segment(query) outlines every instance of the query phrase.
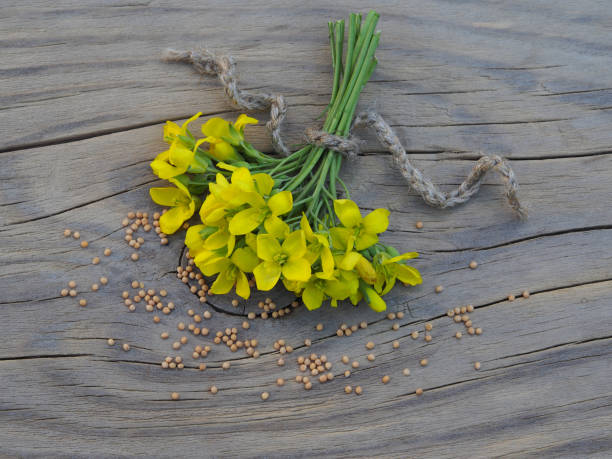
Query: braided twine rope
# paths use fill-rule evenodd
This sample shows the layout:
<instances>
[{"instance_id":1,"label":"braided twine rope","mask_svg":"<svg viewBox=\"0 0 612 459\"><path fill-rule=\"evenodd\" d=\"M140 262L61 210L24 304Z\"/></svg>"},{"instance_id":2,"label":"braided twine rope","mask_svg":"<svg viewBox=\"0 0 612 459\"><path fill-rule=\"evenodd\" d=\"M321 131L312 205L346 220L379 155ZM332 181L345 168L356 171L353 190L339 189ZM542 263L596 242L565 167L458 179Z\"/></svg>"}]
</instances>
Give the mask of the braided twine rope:
<instances>
[{"instance_id":1,"label":"braided twine rope","mask_svg":"<svg viewBox=\"0 0 612 459\"><path fill-rule=\"evenodd\" d=\"M373 129L381 145L392 154L394 162L412 189L419 193L423 200L432 207L443 208L453 207L466 202L478 192L484 176L490 171L498 172L505 185L505 194L509 204L519 218L523 219L527 218L527 211L518 198L519 185L513 170L505 159L497 155L483 156L475 163L467 177L457 188L449 192L444 192L437 187L430 178L412 164L405 150L396 134L380 114L371 109L358 114L353 121L352 129L365 127ZM164 59L168 62L177 62L191 64L200 74L215 75L223 84L226 94L236 106L249 111L270 109L270 120L265 124L271 135L274 151L286 155L291 154L281 138L281 126L287 111L287 103L282 95L263 93L253 93L237 88L236 64L232 56L218 56L205 49L194 51L178 51L170 49L165 52ZM340 152L351 160L359 154L359 140L352 137L345 138L314 129L309 129L304 133L308 143Z\"/></svg>"}]
</instances>

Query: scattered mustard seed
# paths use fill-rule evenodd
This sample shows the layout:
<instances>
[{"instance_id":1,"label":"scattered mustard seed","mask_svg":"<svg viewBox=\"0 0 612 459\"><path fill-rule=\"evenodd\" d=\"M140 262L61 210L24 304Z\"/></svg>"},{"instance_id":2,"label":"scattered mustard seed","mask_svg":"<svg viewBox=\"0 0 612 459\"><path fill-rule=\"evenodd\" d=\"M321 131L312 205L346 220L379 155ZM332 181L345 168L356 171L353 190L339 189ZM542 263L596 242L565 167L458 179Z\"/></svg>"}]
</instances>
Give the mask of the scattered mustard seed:
<instances>
[{"instance_id":1,"label":"scattered mustard seed","mask_svg":"<svg viewBox=\"0 0 612 459\"><path fill-rule=\"evenodd\" d=\"M414 339L417 339L419 336L419 332L415 330L411 333L411 337Z\"/></svg>"},{"instance_id":2,"label":"scattered mustard seed","mask_svg":"<svg viewBox=\"0 0 612 459\"><path fill-rule=\"evenodd\" d=\"M71 289L70 291L69 289L69 295L72 297L76 297L77 295L77 291L75 289Z\"/></svg>"},{"instance_id":3,"label":"scattered mustard seed","mask_svg":"<svg viewBox=\"0 0 612 459\"><path fill-rule=\"evenodd\" d=\"M92 260L92 264L96 265L99 264L100 260L100 258L98 257L94 257Z\"/></svg>"},{"instance_id":4,"label":"scattered mustard seed","mask_svg":"<svg viewBox=\"0 0 612 459\"><path fill-rule=\"evenodd\" d=\"M139 259L139 254L137 253L132 253L130 257L132 261L138 261Z\"/></svg>"},{"instance_id":5,"label":"scattered mustard seed","mask_svg":"<svg viewBox=\"0 0 612 459\"><path fill-rule=\"evenodd\" d=\"M482 328L479 327L475 329L476 336L477 335L481 335L482 333Z\"/></svg>"},{"instance_id":6,"label":"scattered mustard seed","mask_svg":"<svg viewBox=\"0 0 612 459\"><path fill-rule=\"evenodd\" d=\"M65 229L63 233L64 237L67 237L71 236L72 233L70 229Z\"/></svg>"},{"instance_id":7,"label":"scattered mustard seed","mask_svg":"<svg viewBox=\"0 0 612 459\"><path fill-rule=\"evenodd\" d=\"M360 395L361 395L363 391L362 392L362 388L361 386L357 386L355 389L355 394Z\"/></svg>"},{"instance_id":8,"label":"scattered mustard seed","mask_svg":"<svg viewBox=\"0 0 612 459\"><path fill-rule=\"evenodd\" d=\"M98 291L99 289L99 285L95 283L93 285L92 283L91 290L94 291Z\"/></svg>"},{"instance_id":9,"label":"scattered mustard seed","mask_svg":"<svg viewBox=\"0 0 612 459\"><path fill-rule=\"evenodd\" d=\"M79 239L80 237L80 233L77 231L76 230L73 234L73 238L75 239Z\"/></svg>"},{"instance_id":10,"label":"scattered mustard seed","mask_svg":"<svg viewBox=\"0 0 612 459\"><path fill-rule=\"evenodd\" d=\"M430 331L431 331L433 327L431 323L430 324L429 322L425 324L425 330Z\"/></svg>"},{"instance_id":11,"label":"scattered mustard seed","mask_svg":"<svg viewBox=\"0 0 612 459\"><path fill-rule=\"evenodd\" d=\"M431 342L432 338L433 337L429 334L426 334L424 338L426 342Z\"/></svg>"},{"instance_id":12,"label":"scattered mustard seed","mask_svg":"<svg viewBox=\"0 0 612 459\"><path fill-rule=\"evenodd\" d=\"M130 345L128 343L124 343L122 346L122 349L127 352L128 351L130 350Z\"/></svg>"},{"instance_id":13,"label":"scattered mustard seed","mask_svg":"<svg viewBox=\"0 0 612 459\"><path fill-rule=\"evenodd\" d=\"M399 341L395 340L392 343L392 347L395 349L397 349L401 346L400 345Z\"/></svg>"},{"instance_id":14,"label":"scattered mustard seed","mask_svg":"<svg viewBox=\"0 0 612 459\"><path fill-rule=\"evenodd\" d=\"M515 296L513 294L509 294L511 295L508 295L508 301L513 302L515 300Z\"/></svg>"},{"instance_id":15,"label":"scattered mustard seed","mask_svg":"<svg viewBox=\"0 0 612 459\"><path fill-rule=\"evenodd\" d=\"M318 323L315 328L318 331L322 331L324 327L325 326L321 323Z\"/></svg>"},{"instance_id":16,"label":"scattered mustard seed","mask_svg":"<svg viewBox=\"0 0 612 459\"><path fill-rule=\"evenodd\" d=\"M409 376L410 374L410 370L408 368L404 368L402 372L404 376Z\"/></svg>"},{"instance_id":17,"label":"scattered mustard seed","mask_svg":"<svg viewBox=\"0 0 612 459\"><path fill-rule=\"evenodd\" d=\"M522 297L525 298L525 299L530 297L530 292L526 290L522 292Z\"/></svg>"},{"instance_id":18,"label":"scattered mustard seed","mask_svg":"<svg viewBox=\"0 0 612 459\"><path fill-rule=\"evenodd\" d=\"M104 277L100 277L100 283L103 285L107 285L108 283L108 278L103 276Z\"/></svg>"},{"instance_id":19,"label":"scattered mustard seed","mask_svg":"<svg viewBox=\"0 0 612 459\"><path fill-rule=\"evenodd\" d=\"M266 400L268 399L270 394L267 392L262 392L261 395L261 399L265 401Z\"/></svg>"},{"instance_id":20,"label":"scattered mustard seed","mask_svg":"<svg viewBox=\"0 0 612 459\"><path fill-rule=\"evenodd\" d=\"M478 263L474 260L469 263L469 268L474 269L476 269L478 267Z\"/></svg>"},{"instance_id":21,"label":"scattered mustard seed","mask_svg":"<svg viewBox=\"0 0 612 459\"><path fill-rule=\"evenodd\" d=\"M375 344L371 341L370 341L366 344L366 348L369 350L373 349L375 346Z\"/></svg>"},{"instance_id":22,"label":"scattered mustard seed","mask_svg":"<svg viewBox=\"0 0 612 459\"><path fill-rule=\"evenodd\" d=\"M180 399L180 394L176 392L173 392L171 395L171 399L175 401Z\"/></svg>"},{"instance_id":23,"label":"scattered mustard seed","mask_svg":"<svg viewBox=\"0 0 612 459\"><path fill-rule=\"evenodd\" d=\"M386 375L382 377L382 382L383 384L387 384L390 380L390 377L387 375Z\"/></svg>"},{"instance_id":24,"label":"scattered mustard seed","mask_svg":"<svg viewBox=\"0 0 612 459\"><path fill-rule=\"evenodd\" d=\"M113 251L109 248L106 248L103 253L105 257L106 256L110 256L112 252Z\"/></svg>"},{"instance_id":25,"label":"scattered mustard seed","mask_svg":"<svg viewBox=\"0 0 612 459\"><path fill-rule=\"evenodd\" d=\"M417 221L415 225L416 229L422 229L424 225L422 221Z\"/></svg>"},{"instance_id":26,"label":"scattered mustard seed","mask_svg":"<svg viewBox=\"0 0 612 459\"><path fill-rule=\"evenodd\" d=\"M420 361L420 365L424 367L427 366L428 362L428 360L427 359L423 359Z\"/></svg>"},{"instance_id":27,"label":"scattered mustard seed","mask_svg":"<svg viewBox=\"0 0 612 459\"><path fill-rule=\"evenodd\" d=\"M72 281L69 281L68 286L71 288L76 288L76 284L77 285L75 281L74 280L70 280Z\"/></svg>"},{"instance_id":28,"label":"scattered mustard seed","mask_svg":"<svg viewBox=\"0 0 612 459\"><path fill-rule=\"evenodd\" d=\"M480 362L475 362L474 365L475 370L480 370L481 366Z\"/></svg>"},{"instance_id":29,"label":"scattered mustard seed","mask_svg":"<svg viewBox=\"0 0 612 459\"><path fill-rule=\"evenodd\" d=\"M69 292L69 290L65 288L63 289L62 289L60 293L62 297L68 296Z\"/></svg>"},{"instance_id":30,"label":"scattered mustard seed","mask_svg":"<svg viewBox=\"0 0 612 459\"><path fill-rule=\"evenodd\" d=\"M444 289L445 288L441 285L439 285L435 287L435 293L441 293Z\"/></svg>"},{"instance_id":31,"label":"scattered mustard seed","mask_svg":"<svg viewBox=\"0 0 612 459\"><path fill-rule=\"evenodd\" d=\"M89 244L87 241L82 241L80 244L81 248L87 248Z\"/></svg>"},{"instance_id":32,"label":"scattered mustard seed","mask_svg":"<svg viewBox=\"0 0 612 459\"><path fill-rule=\"evenodd\" d=\"M217 394L218 392L218 388L214 385L210 387L210 392L213 394Z\"/></svg>"},{"instance_id":33,"label":"scattered mustard seed","mask_svg":"<svg viewBox=\"0 0 612 459\"><path fill-rule=\"evenodd\" d=\"M415 392L416 395L419 396L423 394L423 389L421 388L417 388Z\"/></svg>"},{"instance_id":34,"label":"scattered mustard seed","mask_svg":"<svg viewBox=\"0 0 612 459\"><path fill-rule=\"evenodd\" d=\"M107 343L109 346L113 346L115 344L115 340L113 338L109 338L107 341Z\"/></svg>"},{"instance_id":35,"label":"scattered mustard seed","mask_svg":"<svg viewBox=\"0 0 612 459\"><path fill-rule=\"evenodd\" d=\"M474 306L470 304L468 306L467 304L466 311L470 313L474 311Z\"/></svg>"},{"instance_id":36,"label":"scattered mustard seed","mask_svg":"<svg viewBox=\"0 0 612 459\"><path fill-rule=\"evenodd\" d=\"M346 394L350 394L352 391L352 387L350 385L346 385L348 386L345 386L344 390Z\"/></svg>"},{"instance_id":37,"label":"scattered mustard seed","mask_svg":"<svg viewBox=\"0 0 612 459\"><path fill-rule=\"evenodd\" d=\"M375 355L371 353L369 355L368 353L367 359L370 361L374 361L375 359Z\"/></svg>"},{"instance_id":38,"label":"scattered mustard seed","mask_svg":"<svg viewBox=\"0 0 612 459\"><path fill-rule=\"evenodd\" d=\"M79 300L79 305L84 307L85 305L86 307L87 303L86 299L83 299Z\"/></svg>"},{"instance_id":39,"label":"scattered mustard seed","mask_svg":"<svg viewBox=\"0 0 612 459\"><path fill-rule=\"evenodd\" d=\"M458 332L456 332L455 336L458 340L459 339L462 337L462 334L459 330Z\"/></svg>"},{"instance_id":40,"label":"scattered mustard seed","mask_svg":"<svg viewBox=\"0 0 612 459\"><path fill-rule=\"evenodd\" d=\"M222 363L222 368L225 370L229 369L231 365L229 361L226 361Z\"/></svg>"},{"instance_id":41,"label":"scattered mustard seed","mask_svg":"<svg viewBox=\"0 0 612 459\"><path fill-rule=\"evenodd\" d=\"M169 337L169 333L167 332L162 332L160 336L162 340L163 339L167 339Z\"/></svg>"}]
</instances>

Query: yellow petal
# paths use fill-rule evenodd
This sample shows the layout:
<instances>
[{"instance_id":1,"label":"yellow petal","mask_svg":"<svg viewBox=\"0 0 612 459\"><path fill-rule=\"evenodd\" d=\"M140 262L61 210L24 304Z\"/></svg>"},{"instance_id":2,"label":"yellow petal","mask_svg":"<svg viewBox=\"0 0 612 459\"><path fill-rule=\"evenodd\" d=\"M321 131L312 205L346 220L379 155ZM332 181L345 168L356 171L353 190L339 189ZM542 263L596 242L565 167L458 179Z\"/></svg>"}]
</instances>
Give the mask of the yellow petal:
<instances>
[{"instance_id":1,"label":"yellow petal","mask_svg":"<svg viewBox=\"0 0 612 459\"><path fill-rule=\"evenodd\" d=\"M357 252L352 251L346 253L339 264L339 268L343 270L350 271L354 269L357 263L363 256Z\"/></svg>"},{"instance_id":2,"label":"yellow petal","mask_svg":"<svg viewBox=\"0 0 612 459\"><path fill-rule=\"evenodd\" d=\"M388 228L389 222L388 217L390 213L387 209L379 208L369 213L363 220L363 228L369 233L376 233L378 234L384 232Z\"/></svg>"},{"instance_id":3,"label":"yellow petal","mask_svg":"<svg viewBox=\"0 0 612 459\"><path fill-rule=\"evenodd\" d=\"M340 221L345 227L350 228L354 227L361 223L362 219L358 206L352 201L347 199L341 199L339 200L334 200L334 209L337 216Z\"/></svg>"},{"instance_id":4,"label":"yellow petal","mask_svg":"<svg viewBox=\"0 0 612 459\"><path fill-rule=\"evenodd\" d=\"M297 230L288 235L282 245L282 249L289 257L289 259L295 259L302 258L306 252L307 249L304 234L301 230Z\"/></svg>"},{"instance_id":5,"label":"yellow petal","mask_svg":"<svg viewBox=\"0 0 612 459\"><path fill-rule=\"evenodd\" d=\"M174 207L162 215L160 219L160 227L162 232L166 234L172 234L176 232L187 219L191 217L189 213L189 208L184 206L177 206L179 207Z\"/></svg>"},{"instance_id":6,"label":"yellow petal","mask_svg":"<svg viewBox=\"0 0 612 459\"><path fill-rule=\"evenodd\" d=\"M211 287L210 292L216 294L225 294L229 292L235 283L236 279L231 276L228 271L222 271L218 276L214 283L213 283Z\"/></svg>"},{"instance_id":7,"label":"yellow petal","mask_svg":"<svg viewBox=\"0 0 612 459\"><path fill-rule=\"evenodd\" d=\"M326 282L325 293L335 300L343 300L349 297L350 291L348 287L343 283L337 280L331 280Z\"/></svg>"},{"instance_id":8,"label":"yellow petal","mask_svg":"<svg viewBox=\"0 0 612 459\"><path fill-rule=\"evenodd\" d=\"M187 187L179 180L175 178L170 178L168 181L173 184L180 190L182 191L186 198L192 199L191 198L191 196Z\"/></svg>"},{"instance_id":9,"label":"yellow petal","mask_svg":"<svg viewBox=\"0 0 612 459\"><path fill-rule=\"evenodd\" d=\"M155 187L150 189L150 195L153 201L158 204L163 206L170 207L174 207L182 204L186 204L190 201L189 197L184 194L180 189L171 187Z\"/></svg>"},{"instance_id":10,"label":"yellow petal","mask_svg":"<svg viewBox=\"0 0 612 459\"><path fill-rule=\"evenodd\" d=\"M150 164L154 174L158 176L161 179L167 180L168 179L184 173L185 171L178 168L165 161L154 159Z\"/></svg>"},{"instance_id":11,"label":"yellow petal","mask_svg":"<svg viewBox=\"0 0 612 459\"><path fill-rule=\"evenodd\" d=\"M263 173L253 174L253 178L257 185L258 192L262 195L269 195L274 185L274 181L270 175Z\"/></svg>"},{"instance_id":12,"label":"yellow petal","mask_svg":"<svg viewBox=\"0 0 612 459\"><path fill-rule=\"evenodd\" d=\"M392 263L395 263L403 260L416 258L420 255L416 252L409 252L402 254L389 259L383 260L381 264L384 265Z\"/></svg>"},{"instance_id":13,"label":"yellow petal","mask_svg":"<svg viewBox=\"0 0 612 459\"><path fill-rule=\"evenodd\" d=\"M223 169L234 172L239 167L231 165L221 161L219 161L216 165L218 168Z\"/></svg>"},{"instance_id":14,"label":"yellow petal","mask_svg":"<svg viewBox=\"0 0 612 459\"><path fill-rule=\"evenodd\" d=\"M212 143L209 150L209 154L219 161L237 160L239 158L235 149L232 145L224 141L220 141L216 143Z\"/></svg>"},{"instance_id":15,"label":"yellow petal","mask_svg":"<svg viewBox=\"0 0 612 459\"><path fill-rule=\"evenodd\" d=\"M180 127L175 123L171 121L166 121L166 125L165 123L163 130L164 134L164 139L168 139L171 140L178 135L182 134L181 127Z\"/></svg>"},{"instance_id":16,"label":"yellow petal","mask_svg":"<svg viewBox=\"0 0 612 459\"><path fill-rule=\"evenodd\" d=\"M321 260L322 270L326 277L326 278L330 278L333 274L334 270L334 260L331 251L328 247L323 247L320 254Z\"/></svg>"},{"instance_id":17,"label":"yellow petal","mask_svg":"<svg viewBox=\"0 0 612 459\"><path fill-rule=\"evenodd\" d=\"M235 250L231 257L232 262L243 272L252 272L255 268L260 262L259 258L256 254L251 248L247 247L243 247Z\"/></svg>"},{"instance_id":18,"label":"yellow petal","mask_svg":"<svg viewBox=\"0 0 612 459\"><path fill-rule=\"evenodd\" d=\"M271 215L266 218L264 222L264 226L267 232L280 239L284 239L285 237L290 231L289 225L286 224L283 220L276 216Z\"/></svg>"},{"instance_id":19,"label":"yellow petal","mask_svg":"<svg viewBox=\"0 0 612 459\"><path fill-rule=\"evenodd\" d=\"M182 129L184 133L187 129L189 124L199 118L202 114L202 112L198 112L183 123L182 128Z\"/></svg>"},{"instance_id":20,"label":"yellow petal","mask_svg":"<svg viewBox=\"0 0 612 459\"><path fill-rule=\"evenodd\" d=\"M244 299L248 299L250 296L250 288L248 280L246 276L243 272L239 271L237 275L236 282L236 293Z\"/></svg>"},{"instance_id":21,"label":"yellow petal","mask_svg":"<svg viewBox=\"0 0 612 459\"><path fill-rule=\"evenodd\" d=\"M252 208L248 208L239 212L230 220L229 229L230 233L237 235L241 235L246 234L256 229L262 222L263 216L259 209Z\"/></svg>"},{"instance_id":22,"label":"yellow petal","mask_svg":"<svg viewBox=\"0 0 612 459\"><path fill-rule=\"evenodd\" d=\"M205 263L201 263L199 266L202 272L206 276L211 276L220 272L225 271L230 267L231 263L229 259L225 257L217 257L210 257Z\"/></svg>"},{"instance_id":23,"label":"yellow petal","mask_svg":"<svg viewBox=\"0 0 612 459\"><path fill-rule=\"evenodd\" d=\"M209 236L205 241L205 248L208 250L216 250L221 248L227 245L230 234L227 230L223 229L219 229L219 230Z\"/></svg>"},{"instance_id":24,"label":"yellow petal","mask_svg":"<svg viewBox=\"0 0 612 459\"><path fill-rule=\"evenodd\" d=\"M251 124L257 124L258 120L255 119L248 116L244 114L239 115L239 116L234 124L234 126L238 131L242 133L244 129L245 126Z\"/></svg>"},{"instance_id":25,"label":"yellow petal","mask_svg":"<svg viewBox=\"0 0 612 459\"><path fill-rule=\"evenodd\" d=\"M221 118L217 117L213 117L207 121L202 127L202 132L205 136L210 137L214 137L219 139L229 136L229 122Z\"/></svg>"},{"instance_id":26,"label":"yellow petal","mask_svg":"<svg viewBox=\"0 0 612 459\"><path fill-rule=\"evenodd\" d=\"M314 282L310 282L305 288L302 294L302 300L309 311L310 310L314 310L320 308L324 298L324 292L317 287Z\"/></svg>"},{"instance_id":27,"label":"yellow petal","mask_svg":"<svg viewBox=\"0 0 612 459\"><path fill-rule=\"evenodd\" d=\"M282 215L290 211L293 205L293 200L292 195L290 191L283 191L270 197L268 201L268 206L272 212L273 215L277 216Z\"/></svg>"},{"instance_id":28,"label":"yellow petal","mask_svg":"<svg viewBox=\"0 0 612 459\"><path fill-rule=\"evenodd\" d=\"M282 273L284 277L288 280L293 281L299 281L306 282L311 276L311 267L307 260L303 258L298 258L296 259L291 259L287 260L285 264L282 265Z\"/></svg>"},{"instance_id":29,"label":"yellow petal","mask_svg":"<svg viewBox=\"0 0 612 459\"><path fill-rule=\"evenodd\" d=\"M401 282L414 286L422 283L422 279L420 274L418 270L412 267L405 265L397 265L396 271L397 277Z\"/></svg>"},{"instance_id":30,"label":"yellow petal","mask_svg":"<svg viewBox=\"0 0 612 459\"><path fill-rule=\"evenodd\" d=\"M281 274L281 267L276 263L272 261L264 261L257 266L253 271L255 278L258 290L265 291L271 290L275 286L279 279Z\"/></svg>"},{"instance_id":31,"label":"yellow petal","mask_svg":"<svg viewBox=\"0 0 612 459\"><path fill-rule=\"evenodd\" d=\"M348 240L352 233L349 229L342 227L331 227L330 230L330 235L332 240L332 244L335 249L342 250L346 250L348 245Z\"/></svg>"},{"instance_id":32,"label":"yellow petal","mask_svg":"<svg viewBox=\"0 0 612 459\"><path fill-rule=\"evenodd\" d=\"M267 234L259 234L257 237L257 254L260 259L267 261L272 261L276 255L281 252L281 247L277 239L273 235Z\"/></svg>"},{"instance_id":33,"label":"yellow petal","mask_svg":"<svg viewBox=\"0 0 612 459\"><path fill-rule=\"evenodd\" d=\"M237 186L241 190L247 192L251 192L255 190L254 186L254 182L249 170L244 167L239 167L232 173L231 182L232 184Z\"/></svg>"},{"instance_id":34,"label":"yellow petal","mask_svg":"<svg viewBox=\"0 0 612 459\"><path fill-rule=\"evenodd\" d=\"M204 225L194 225L189 227L186 233L185 240L185 244L189 249L192 254L204 247L204 241L200 235L200 231L207 227Z\"/></svg>"},{"instance_id":35,"label":"yellow petal","mask_svg":"<svg viewBox=\"0 0 612 459\"><path fill-rule=\"evenodd\" d=\"M359 251L364 250L368 248L377 243L379 239L377 235L373 233L366 233L362 232L358 237L355 243L355 249Z\"/></svg>"},{"instance_id":36,"label":"yellow petal","mask_svg":"<svg viewBox=\"0 0 612 459\"><path fill-rule=\"evenodd\" d=\"M248 247L249 247L255 252L257 252L257 239L256 235L252 233L249 233L245 235L245 241Z\"/></svg>"},{"instance_id":37,"label":"yellow petal","mask_svg":"<svg viewBox=\"0 0 612 459\"><path fill-rule=\"evenodd\" d=\"M310 242L313 238L314 240L314 235L313 231L305 214L303 212L300 224L300 226L305 235L306 240Z\"/></svg>"},{"instance_id":38,"label":"yellow petal","mask_svg":"<svg viewBox=\"0 0 612 459\"><path fill-rule=\"evenodd\" d=\"M364 257L362 255L356 264L355 267L359 275L363 280L369 284L374 284L377 278L377 274L374 268L370 262Z\"/></svg>"},{"instance_id":39,"label":"yellow petal","mask_svg":"<svg viewBox=\"0 0 612 459\"><path fill-rule=\"evenodd\" d=\"M193 160L195 154L195 150L191 150L180 144L175 143L171 147L169 151L169 161L173 164L179 169L185 172L190 164Z\"/></svg>"}]
</instances>

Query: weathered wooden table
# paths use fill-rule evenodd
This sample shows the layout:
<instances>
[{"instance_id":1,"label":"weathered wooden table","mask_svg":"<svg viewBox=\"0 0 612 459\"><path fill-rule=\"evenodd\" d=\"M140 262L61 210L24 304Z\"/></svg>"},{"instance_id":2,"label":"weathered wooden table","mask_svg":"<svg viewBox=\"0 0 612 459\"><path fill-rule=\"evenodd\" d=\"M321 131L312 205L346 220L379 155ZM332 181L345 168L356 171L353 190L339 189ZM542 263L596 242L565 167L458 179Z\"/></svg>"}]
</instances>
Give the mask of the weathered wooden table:
<instances>
[{"instance_id":1,"label":"weathered wooden table","mask_svg":"<svg viewBox=\"0 0 612 459\"><path fill-rule=\"evenodd\" d=\"M158 335L167 329L175 340L189 307L203 309L173 274L182 247L179 235L165 248L150 234L137 264L130 261L120 222L131 209L154 211L147 190L156 181L147 164L163 147L160 128L165 120L182 120L195 113L236 117L217 81L202 78L186 66L164 64L159 58L164 47L189 48L200 44L237 57L243 87L285 94L289 103L288 142L299 144L304 127L312 126L328 100L331 83L326 21L371 6L365 2L181 2L95 1L3 2L0 25L1 61L0 276L1 330L0 367L0 455L5 456L338 456L443 457L466 456L608 456L612 454L612 306L612 11L606 1L451 2L442 0L387 2L379 7L383 36L378 56L380 64L362 99L363 108L375 104L399 133L416 164L449 189L459 184L481 151L509 157L521 183L521 197L532 209L528 222L515 221L505 203L500 182L492 175L471 203L450 211L431 210L413 193L369 134L368 149L342 172L363 209L387 207L393 212L386 240L404 250L418 250L423 256L415 263L426 279L418 288L397 287L389 299L390 310L406 312L399 331L390 330L391 322L359 306L309 313L303 307L281 320L254 320L248 334L262 341L259 360L215 349L204 372L199 372L187 352L184 371L161 370L162 357L176 353ZM306 353L304 338L313 339L312 350L337 362L345 352L362 363L348 383L364 387L363 396L345 395L343 377L305 392L294 381L275 388L275 378L296 376L294 357ZM144 310L128 314L119 297L134 278L167 291L178 309L156 326ZM229 298L213 297L210 330L239 325L254 302L232 309ZM484 331L481 336L453 337L462 327L444 315L448 308L471 303L477 308L471 317ZM90 303L84 309L58 293L73 278L84 291L103 274L110 279L109 285L82 295ZM284 367L277 367L271 341L283 337L297 349ZM334 335L339 324L368 321L369 327L347 338ZM434 325L431 343L409 338L428 321ZM270 150L263 126L249 130L260 148ZM89 248L61 235L65 227L80 231ZM367 340L377 342L375 363L365 361ZM114 252L97 266L90 261L107 246ZM528 289L530 299L506 300ZM211 383L220 387L217 396L206 392ZM224 372L219 364L229 358L233 367ZM265 389L272 395L265 403L258 396ZM179 402L170 401L171 391L181 392ZM401 340L400 350L390 349L393 339ZM391 375L391 384L380 383L382 374ZM110 336L119 340L113 348L105 343ZM472 259L480 263L477 270L467 268Z\"/></svg>"}]
</instances>

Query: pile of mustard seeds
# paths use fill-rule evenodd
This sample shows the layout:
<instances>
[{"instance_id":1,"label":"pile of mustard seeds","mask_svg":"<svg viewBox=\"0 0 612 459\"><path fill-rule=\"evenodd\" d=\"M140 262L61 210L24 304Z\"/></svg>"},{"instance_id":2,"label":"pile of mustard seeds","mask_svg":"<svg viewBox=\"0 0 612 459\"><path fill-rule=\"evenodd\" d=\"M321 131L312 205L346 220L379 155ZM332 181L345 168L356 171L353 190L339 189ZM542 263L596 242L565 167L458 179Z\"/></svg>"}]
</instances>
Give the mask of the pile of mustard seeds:
<instances>
[{"instance_id":1,"label":"pile of mustard seeds","mask_svg":"<svg viewBox=\"0 0 612 459\"><path fill-rule=\"evenodd\" d=\"M297 300L281 308L270 298L257 302L259 312L249 311L245 318L237 318L236 326L223 328L215 331L212 306L207 302L212 295L206 279L198 272L193 259L186 250L184 265L176 267L177 278L198 298L200 311L191 308L186 311L189 319L186 323L181 321L176 324L176 333L164 328L159 335L161 340L168 343L168 355L161 357L160 370L183 370L186 366L203 371L209 367L205 361L216 347L228 349L232 353L242 352L247 357L256 359L261 355L259 339L247 336L253 320L280 319L301 306ZM355 371L361 367L360 358L364 359L366 366L376 360L376 342L368 341L363 344L364 350L355 357L342 355L338 362L331 362L326 355L312 352L290 359L295 365L295 382L308 392L314 385L331 383L339 377L353 379ZM161 315L169 316L176 308L175 304L167 299L168 290L152 288L137 280L127 280L120 300L128 312L135 312L139 307L151 314L154 323L161 324ZM132 211L121 221L125 231L124 240L133 251L128 258L135 262L139 261L138 251L145 243L144 237L136 235L139 230L149 234L153 230L162 246L168 244L168 238L160 231L159 218L164 213L154 212L150 221L148 212ZM462 325L462 330L456 331L454 337L460 340L464 335L477 336L483 334L483 328L474 323L471 315L476 310L472 304L449 308L446 315L456 323ZM78 297L85 292L98 292L109 283L108 277L100 276L88 288L80 289L75 280L70 280L60 291L61 297L76 298L80 307L88 306L87 299ZM277 366L283 368L286 364L285 358L296 350L285 337L272 340L271 353L278 353ZM431 343L433 339L433 323L427 322L420 327L412 330L404 337ZM368 322L349 325L344 322L335 328L336 337L349 337L361 330L368 328ZM400 322L405 316L403 311L387 313L386 319L391 322L390 331L398 331L409 325ZM82 240L79 232L66 229L62 236L79 241L80 248L94 250L86 240ZM339 384L341 393L361 395L365 392L361 385ZM113 253L110 248L106 248L92 258L92 265L99 265ZM271 377L271 385L279 389L287 386L285 377ZM231 360L223 360L218 368L228 372L232 369ZM392 377L386 373L379 381L384 385L393 383ZM391 340L391 352L400 349L400 339ZM109 347L114 347L120 340L111 336L106 342ZM262 402L272 397L269 390L260 393ZM130 351L131 345L123 340L120 347L124 352ZM306 338L300 349L312 347L312 339ZM417 360L419 365L424 368L430 363L426 357ZM221 390L215 385L210 385L208 391L214 395ZM474 260L467 265L471 270L478 269L478 262ZM180 400L179 392L171 392L170 399L176 401ZM400 373L406 377L411 377L410 368L404 368ZM313 328L319 332L325 330L325 324L319 323ZM424 394L424 388L417 387L413 393L418 396ZM440 294L445 288L439 284L433 291ZM475 370L481 370L481 363L477 361L472 364ZM525 300L531 295L527 290L520 294ZM241 303L235 298L230 304L235 308ZM513 302L517 297L511 293L506 299ZM423 228L422 222L416 222L417 229ZM250 284L254 287L254 279L249 279ZM189 358L194 362L186 365Z\"/></svg>"}]
</instances>

